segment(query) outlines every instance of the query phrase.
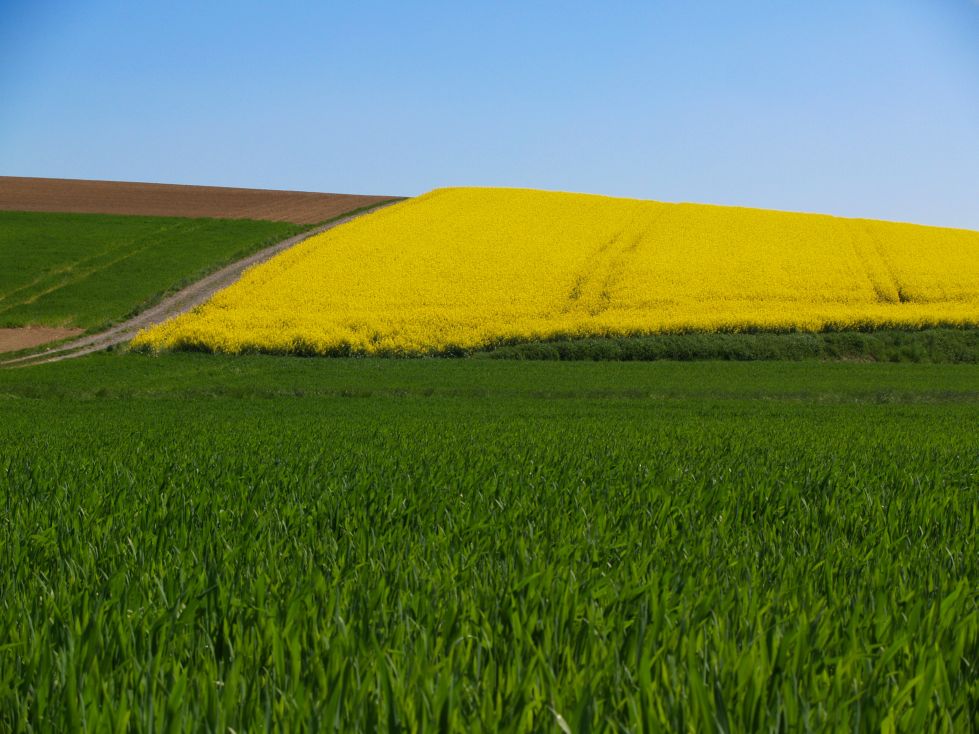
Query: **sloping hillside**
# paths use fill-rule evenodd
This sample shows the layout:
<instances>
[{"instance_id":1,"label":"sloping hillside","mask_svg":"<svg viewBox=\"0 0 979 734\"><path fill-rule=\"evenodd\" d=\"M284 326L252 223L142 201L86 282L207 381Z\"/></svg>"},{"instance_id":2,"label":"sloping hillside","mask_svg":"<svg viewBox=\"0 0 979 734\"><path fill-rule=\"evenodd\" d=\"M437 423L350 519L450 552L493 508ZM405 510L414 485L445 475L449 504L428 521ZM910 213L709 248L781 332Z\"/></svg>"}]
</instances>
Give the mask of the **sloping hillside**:
<instances>
[{"instance_id":1,"label":"sloping hillside","mask_svg":"<svg viewBox=\"0 0 979 734\"><path fill-rule=\"evenodd\" d=\"M93 328L124 317L159 294L214 267L299 232L303 227L289 223L242 220L197 219L27 212L0 212L0 275L0 328L34 325Z\"/></svg>"},{"instance_id":2,"label":"sloping hillside","mask_svg":"<svg viewBox=\"0 0 979 734\"><path fill-rule=\"evenodd\" d=\"M311 223L324 223L371 208L390 200L386 197L174 185L0 176L0 353L32 347L105 325L145 308L164 293L268 246L310 228Z\"/></svg>"},{"instance_id":3,"label":"sloping hillside","mask_svg":"<svg viewBox=\"0 0 979 734\"><path fill-rule=\"evenodd\" d=\"M201 309L141 335L136 343L157 348L201 348L225 352L254 351L320 353L434 353L546 338L698 331L779 331L976 325L979 321L979 232L740 208L632 200L542 191L470 188L437 190L317 236L253 270Z\"/></svg>"}]
</instances>

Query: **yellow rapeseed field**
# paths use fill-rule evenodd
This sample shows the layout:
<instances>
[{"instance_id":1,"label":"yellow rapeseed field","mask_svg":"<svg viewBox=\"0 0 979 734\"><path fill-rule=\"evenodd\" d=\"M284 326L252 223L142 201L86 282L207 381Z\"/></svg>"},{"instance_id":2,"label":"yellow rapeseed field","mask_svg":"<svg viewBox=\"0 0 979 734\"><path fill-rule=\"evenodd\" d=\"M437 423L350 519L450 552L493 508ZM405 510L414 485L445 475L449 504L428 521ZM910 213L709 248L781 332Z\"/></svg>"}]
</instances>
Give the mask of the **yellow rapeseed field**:
<instances>
[{"instance_id":1,"label":"yellow rapeseed field","mask_svg":"<svg viewBox=\"0 0 979 734\"><path fill-rule=\"evenodd\" d=\"M358 219L317 236L247 272L241 280L198 309L140 334L134 344L157 348L200 348L224 352L256 351L322 353L413 354L473 349L503 342L570 336L622 335L688 331L801 330L979 324L979 232L741 208L633 200L531 190L458 188L437 190Z\"/></svg>"}]
</instances>

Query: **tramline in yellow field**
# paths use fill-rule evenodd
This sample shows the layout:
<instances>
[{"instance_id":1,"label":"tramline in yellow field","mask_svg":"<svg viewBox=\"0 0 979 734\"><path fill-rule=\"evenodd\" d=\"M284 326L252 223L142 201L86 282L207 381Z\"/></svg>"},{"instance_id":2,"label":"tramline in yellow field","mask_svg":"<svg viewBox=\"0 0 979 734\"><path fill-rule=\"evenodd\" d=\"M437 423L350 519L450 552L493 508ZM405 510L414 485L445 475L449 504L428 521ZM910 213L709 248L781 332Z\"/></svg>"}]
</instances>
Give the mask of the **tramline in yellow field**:
<instances>
[{"instance_id":1,"label":"tramline in yellow field","mask_svg":"<svg viewBox=\"0 0 979 734\"><path fill-rule=\"evenodd\" d=\"M189 348L228 352L252 351L321 353L412 354L474 349L499 343L560 337L644 334L687 331L776 331L978 325L979 321L979 232L835 217L705 205L676 204L529 190L461 188L436 190L317 236L254 269L199 309L140 334L133 345L158 349Z\"/></svg>"}]
</instances>

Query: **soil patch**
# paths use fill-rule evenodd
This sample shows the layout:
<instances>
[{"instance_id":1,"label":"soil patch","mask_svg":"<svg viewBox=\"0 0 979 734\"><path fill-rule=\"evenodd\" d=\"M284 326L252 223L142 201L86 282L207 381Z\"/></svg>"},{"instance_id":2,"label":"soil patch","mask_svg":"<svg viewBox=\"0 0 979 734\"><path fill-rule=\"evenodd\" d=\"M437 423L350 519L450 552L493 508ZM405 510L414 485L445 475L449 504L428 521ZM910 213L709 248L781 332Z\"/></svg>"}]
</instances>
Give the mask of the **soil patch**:
<instances>
[{"instance_id":1,"label":"soil patch","mask_svg":"<svg viewBox=\"0 0 979 734\"><path fill-rule=\"evenodd\" d=\"M182 185L0 176L0 211L38 211L160 216L199 217L285 221L300 224L319 223L352 211L393 199L397 197Z\"/></svg>"},{"instance_id":2,"label":"soil patch","mask_svg":"<svg viewBox=\"0 0 979 734\"><path fill-rule=\"evenodd\" d=\"M76 336L83 333L84 329L29 326L30 327L0 328L0 353L26 349L47 343Z\"/></svg>"}]
</instances>

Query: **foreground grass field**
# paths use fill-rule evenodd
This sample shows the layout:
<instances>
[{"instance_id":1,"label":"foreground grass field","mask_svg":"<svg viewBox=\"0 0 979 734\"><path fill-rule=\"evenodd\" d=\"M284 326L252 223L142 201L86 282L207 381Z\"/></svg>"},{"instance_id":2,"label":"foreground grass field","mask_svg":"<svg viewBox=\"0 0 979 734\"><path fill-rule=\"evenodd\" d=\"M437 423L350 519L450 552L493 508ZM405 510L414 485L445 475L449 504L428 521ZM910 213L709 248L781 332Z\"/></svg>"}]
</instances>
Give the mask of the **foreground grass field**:
<instances>
[{"instance_id":1,"label":"foreground grass field","mask_svg":"<svg viewBox=\"0 0 979 734\"><path fill-rule=\"evenodd\" d=\"M119 320L164 292L199 277L217 267L302 231L307 226L280 222L32 212L1 212L0 220L0 327L35 325L94 328Z\"/></svg>"},{"instance_id":2,"label":"foreground grass field","mask_svg":"<svg viewBox=\"0 0 979 734\"><path fill-rule=\"evenodd\" d=\"M0 730L253 730L265 728L493 731L969 731L979 726L979 374L972 365L769 363L521 363L502 361L404 361L115 355L0 373Z\"/></svg>"},{"instance_id":3,"label":"foreground grass field","mask_svg":"<svg viewBox=\"0 0 979 734\"><path fill-rule=\"evenodd\" d=\"M524 342L587 337L617 337L665 333L771 331L794 332L979 326L979 232L741 208L655 202L531 190L465 188L436 190L313 238L258 267L199 309L147 331L135 341L153 349L197 349L226 352L404 355L458 353Z\"/></svg>"}]
</instances>

